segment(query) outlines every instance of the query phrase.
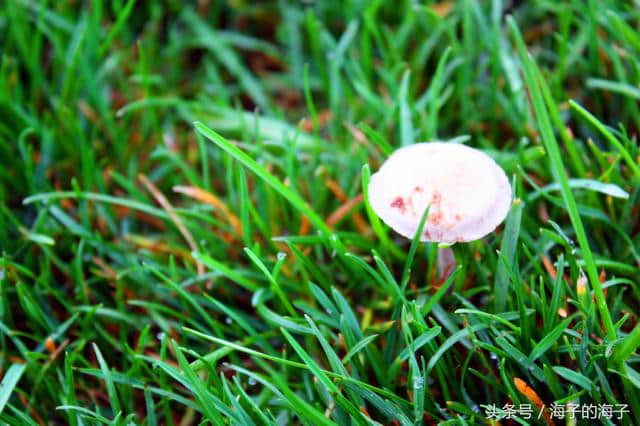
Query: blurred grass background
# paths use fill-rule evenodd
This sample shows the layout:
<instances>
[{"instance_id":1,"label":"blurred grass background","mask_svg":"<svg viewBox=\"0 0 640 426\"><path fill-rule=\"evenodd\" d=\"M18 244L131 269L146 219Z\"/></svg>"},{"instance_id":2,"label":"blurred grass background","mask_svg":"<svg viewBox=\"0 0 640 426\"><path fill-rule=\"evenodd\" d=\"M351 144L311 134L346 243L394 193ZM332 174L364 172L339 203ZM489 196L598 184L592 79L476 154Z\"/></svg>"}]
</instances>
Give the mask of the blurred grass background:
<instances>
[{"instance_id":1,"label":"blurred grass background","mask_svg":"<svg viewBox=\"0 0 640 426\"><path fill-rule=\"evenodd\" d=\"M609 404L624 409L623 418L597 420L609 424L640 424L638 344L640 194L639 109L640 10L634 1L301 1L50 1L6 0L0 4L0 367L0 421L10 424L169 424L479 424L488 422L486 406L530 403L545 415L518 422L549 425L551 404ZM517 197L504 227L481 241L453 246L458 267L448 280L437 271L435 244L410 244L377 221L367 209L366 179L397 146L438 138L485 149L507 171Z\"/></svg>"}]
</instances>

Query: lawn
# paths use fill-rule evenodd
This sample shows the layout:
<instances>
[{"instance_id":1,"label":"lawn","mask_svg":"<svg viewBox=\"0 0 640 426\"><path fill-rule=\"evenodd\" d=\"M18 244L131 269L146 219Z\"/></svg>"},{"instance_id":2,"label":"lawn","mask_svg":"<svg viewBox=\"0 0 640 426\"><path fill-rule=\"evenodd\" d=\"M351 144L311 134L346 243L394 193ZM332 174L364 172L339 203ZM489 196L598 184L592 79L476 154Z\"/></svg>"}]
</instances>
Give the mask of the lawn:
<instances>
[{"instance_id":1,"label":"lawn","mask_svg":"<svg viewBox=\"0 0 640 426\"><path fill-rule=\"evenodd\" d=\"M14 425L232 425L640 424L640 145L640 9L637 1L382 1L280 1L4 0L0 8L0 423ZM505 171L514 195L505 221L487 237L450 246L402 237L378 218L369 201L368 181L395 149L418 142L437 140L468 145L486 152ZM447 250L455 256L450 275L437 264Z\"/></svg>"}]
</instances>

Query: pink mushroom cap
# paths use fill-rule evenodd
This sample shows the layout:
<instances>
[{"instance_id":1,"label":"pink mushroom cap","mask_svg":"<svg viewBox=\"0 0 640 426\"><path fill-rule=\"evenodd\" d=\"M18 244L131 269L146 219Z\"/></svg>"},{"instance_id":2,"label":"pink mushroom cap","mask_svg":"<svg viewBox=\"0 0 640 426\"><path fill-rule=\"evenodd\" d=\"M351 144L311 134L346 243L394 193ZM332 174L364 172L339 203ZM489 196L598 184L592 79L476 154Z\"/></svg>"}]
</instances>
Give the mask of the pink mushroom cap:
<instances>
[{"instance_id":1,"label":"pink mushroom cap","mask_svg":"<svg viewBox=\"0 0 640 426\"><path fill-rule=\"evenodd\" d=\"M368 188L369 201L374 211L384 222L401 235L413 239L425 211L430 205L430 210L419 240L445 243L466 242L479 239L491 232L504 220L510 208L512 193L508 179L501 167L484 152L461 144L437 142L411 144L396 150L371 177Z\"/></svg>"}]
</instances>

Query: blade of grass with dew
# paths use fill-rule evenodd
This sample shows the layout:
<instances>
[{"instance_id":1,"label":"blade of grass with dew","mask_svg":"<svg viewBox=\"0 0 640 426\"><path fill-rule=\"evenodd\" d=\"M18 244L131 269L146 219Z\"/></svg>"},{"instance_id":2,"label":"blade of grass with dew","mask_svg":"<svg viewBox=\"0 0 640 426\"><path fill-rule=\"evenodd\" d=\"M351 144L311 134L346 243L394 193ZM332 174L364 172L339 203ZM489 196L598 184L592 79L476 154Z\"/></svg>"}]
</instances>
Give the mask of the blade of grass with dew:
<instances>
[{"instance_id":1,"label":"blade of grass with dew","mask_svg":"<svg viewBox=\"0 0 640 426\"><path fill-rule=\"evenodd\" d=\"M298 317L297 313L291 304L282 290L278 281L274 278L273 274L269 271L260 258L249 248L245 248L244 250L247 255L251 260L262 272L267 278L271 285L271 288L280 300L285 308L293 318Z\"/></svg>"}]
</instances>

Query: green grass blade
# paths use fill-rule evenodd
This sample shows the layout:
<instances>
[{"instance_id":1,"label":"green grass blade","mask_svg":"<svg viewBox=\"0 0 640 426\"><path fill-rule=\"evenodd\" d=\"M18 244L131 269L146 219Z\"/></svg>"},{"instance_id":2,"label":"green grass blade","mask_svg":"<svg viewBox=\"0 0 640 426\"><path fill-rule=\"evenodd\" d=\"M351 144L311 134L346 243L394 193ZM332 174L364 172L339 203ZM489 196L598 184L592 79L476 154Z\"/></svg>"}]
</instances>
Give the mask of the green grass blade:
<instances>
[{"instance_id":1,"label":"green grass blade","mask_svg":"<svg viewBox=\"0 0 640 426\"><path fill-rule=\"evenodd\" d=\"M539 87L543 82L535 65L528 53L519 31L514 20L510 17L508 21L513 36L514 36L523 66L525 77L531 96L532 102L544 144L550 160L551 170L556 180L560 183L562 196L575 231L581 249L590 283L594 291L599 312L605 327L607 338L611 341L616 340L616 334L599 278L596 265L576 203L571 190L562 160L562 155L554 135Z\"/></svg>"},{"instance_id":2,"label":"green grass blade","mask_svg":"<svg viewBox=\"0 0 640 426\"><path fill-rule=\"evenodd\" d=\"M0 385L0 414L3 410L21 377L26 368L26 364L11 364L11 365L4 374L4 376Z\"/></svg>"}]
</instances>

